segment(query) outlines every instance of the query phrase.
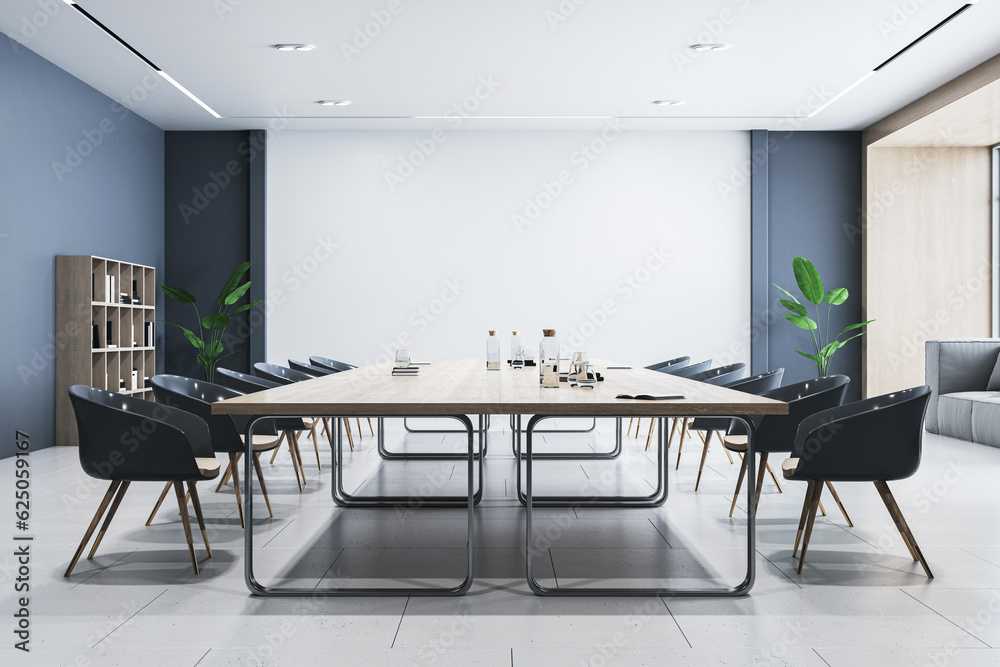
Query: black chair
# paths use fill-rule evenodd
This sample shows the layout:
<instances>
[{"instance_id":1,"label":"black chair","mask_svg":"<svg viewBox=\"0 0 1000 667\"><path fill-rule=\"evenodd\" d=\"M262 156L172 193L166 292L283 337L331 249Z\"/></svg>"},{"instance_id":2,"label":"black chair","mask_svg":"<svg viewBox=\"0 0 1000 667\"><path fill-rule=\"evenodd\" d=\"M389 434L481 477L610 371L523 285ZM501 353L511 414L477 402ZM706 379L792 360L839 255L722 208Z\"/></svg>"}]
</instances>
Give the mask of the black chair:
<instances>
[{"instance_id":1,"label":"black chair","mask_svg":"<svg viewBox=\"0 0 1000 667\"><path fill-rule=\"evenodd\" d=\"M797 570L801 573L823 487L833 482L873 482L913 560L919 561L929 579L933 575L909 527L888 486L888 481L908 478L916 472L920 464L924 417L931 391L930 386L925 385L829 409L809 416L798 427L790 457L781 465L785 479L807 481L808 487L793 550L793 559L803 533L802 550Z\"/></svg>"},{"instance_id":2,"label":"black chair","mask_svg":"<svg viewBox=\"0 0 1000 667\"><path fill-rule=\"evenodd\" d=\"M709 369L695 374L688 377L689 379L713 385L724 385L728 383L742 378L746 368L746 364L741 362L731 364Z\"/></svg>"},{"instance_id":3,"label":"black chair","mask_svg":"<svg viewBox=\"0 0 1000 667\"><path fill-rule=\"evenodd\" d=\"M731 421L724 418L706 418L702 417L694 419L688 427L688 432L696 432L703 441L703 450L695 486L696 493L699 488L712 435L717 435L721 442L723 438L723 434L729 429ZM783 376L784 368L779 368L751 377L732 381L724 385L727 388L755 395L770 391L779 387ZM728 451L723 448L731 465L733 461Z\"/></svg>"},{"instance_id":4,"label":"black chair","mask_svg":"<svg viewBox=\"0 0 1000 667\"><path fill-rule=\"evenodd\" d=\"M298 432L310 432L314 426L313 422L308 423L297 417L274 419L274 426L281 434L269 462L274 463L283 440L288 440L290 455L300 492L306 482L298 440ZM215 375L220 384L245 394L283 386L278 382L228 369L218 368ZM332 448L333 442L327 424L325 425ZM222 482L228 481L224 478Z\"/></svg>"},{"instance_id":5,"label":"black chair","mask_svg":"<svg viewBox=\"0 0 1000 667\"><path fill-rule=\"evenodd\" d=\"M709 369L711 366L711 359L706 361L680 366L675 366L667 367L657 370L660 372L678 377L688 378L693 375Z\"/></svg>"},{"instance_id":6,"label":"black chair","mask_svg":"<svg viewBox=\"0 0 1000 667\"><path fill-rule=\"evenodd\" d=\"M675 365L678 368L685 366L690 362L690 356L683 356L646 366L645 369L650 370L661 370Z\"/></svg>"},{"instance_id":7,"label":"black chair","mask_svg":"<svg viewBox=\"0 0 1000 667\"><path fill-rule=\"evenodd\" d=\"M222 479L232 476L241 527L245 527L245 523L238 468L239 459L246 449L244 434L249 417L240 415L217 415L212 413L212 403L244 395L243 393L217 384L175 375L155 375L151 381L156 398L159 403L182 409L198 416L209 425L214 452L228 454L229 464ZM253 439L253 452L252 463L259 481L269 516L273 517L268 495L259 460L260 454L277 448L278 436L271 423L259 425ZM150 525L168 489L165 488L151 513L146 525Z\"/></svg>"},{"instance_id":8,"label":"black chair","mask_svg":"<svg viewBox=\"0 0 1000 667\"><path fill-rule=\"evenodd\" d=\"M103 515L108 512L87 558L92 560L131 482L169 482L175 490L194 573L199 573L183 488L186 483L209 557L212 556L196 486L196 482L214 479L219 475L220 464L214 453L208 424L193 414L149 401L82 385L73 385L68 390L79 433L79 459L84 472L94 478L110 481L110 485L64 575L69 577Z\"/></svg>"},{"instance_id":9,"label":"black chair","mask_svg":"<svg viewBox=\"0 0 1000 667\"><path fill-rule=\"evenodd\" d=\"M299 433L310 434L315 426L314 421L308 421L295 417L283 417L274 421L275 428L282 434L278 439L278 443L271 455L271 464L277 458L283 441L287 440L289 453L295 473L295 480L301 491L306 482L305 468L302 463L302 453L299 447ZM216 368L215 373L220 385L247 394L283 386L281 383L226 368ZM333 437L329 429L329 423L324 420L324 428L330 441L330 446L333 447ZM316 465L320 465L317 450ZM337 463L335 455L333 463Z\"/></svg>"},{"instance_id":10,"label":"black chair","mask_svg":"<svg viewBox=\"0 0 1000 667\"><path fill-rule=\"evenodd\" d=\"M356 366L343 362L320 356L310 356L309 359L310 363L317 366L329 368L336 371L344 371L357 368Z\"/></svg>"},{"instance_id":11,"label":"black chair","mask_svg":"<svg viewBox=\"0 0 1000 667\"><path fill-rule=\"evenodd\" d=\"M312 364L291 359L288 359L289 367L293 369L306 373L314 377L321 377L337 373L338 371L328 368L317 366Z\"/></svg>"},{"instance_id":12,"label":"black chair","mask_svg":"<svg viewBox=\"0 0 1000 667\"><path fill-rule=\"evenodd\" d=\"M760 415L752 417L755 428L755 449L760 458L755 494L755 512L759 502L765 471L771 472L773 482L780 487L767 462L769 453L790 452L795 441L795 435L800 423L807 417L821 411L838 406L842 403L850 378L843 375L834 375L793 384L760 394L760 396L788 403L788 413L783 415ZM731 428L729 434L724 437L724 445L728 450L743 453L747 452L747 436ZM744 456L729 516L733 515L748 465L748 457ZM832 492L849 525L852 525L835 491Z\"/></svg>"},{"instance_id":13,"label":"black chair","mask_svg":"<svg viewBox=\"0 0 1000 667\"><path fill-rule=\"evenodd\" d=\"M316 379L313 375L300 370L263 362L256 362L253 367L254 373L259 377L270 380L282 385L289 385L298 382ZM326 431L332 443L332 434L329 429L329 425L325 419L312 419L310 423L309 434L313 440L318 466L319 464L318 431L321 425ZM347 428L350 447L353 452L354 446L353 439L350 430L349 422Z\"/></svg>"}]
</instances>

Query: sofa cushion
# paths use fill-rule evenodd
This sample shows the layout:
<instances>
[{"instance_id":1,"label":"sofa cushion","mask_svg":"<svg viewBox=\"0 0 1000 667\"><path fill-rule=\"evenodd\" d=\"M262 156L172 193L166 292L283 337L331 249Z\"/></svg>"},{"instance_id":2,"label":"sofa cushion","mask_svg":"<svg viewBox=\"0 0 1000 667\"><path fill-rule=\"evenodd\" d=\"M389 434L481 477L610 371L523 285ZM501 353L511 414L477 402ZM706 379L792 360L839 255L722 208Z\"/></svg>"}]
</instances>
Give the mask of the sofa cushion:
<instances>
[{"instance_id":1,"label":"sofa cushion","mask_svg":"<svg viewBox=\"0 0 1000 667\"><path fill-rule=\"evenodd\" d=\"M987 384L987 389L991 391L1000 391L1000 355L998 359Z\"/></svg>"},{"instance_id":2,"label":"sofa cushion","mask_svg":"<svg viewBox=\"0 0 1000 667\"><path fill-rule=\"evenodd\" d=\"M940 396L938 407L938 429L939 434L974 442L973 427L973 411L975 406L985 403L998 396L996 392L974 391L972 392L959 392Z\"/></svg>"}]
</instances>

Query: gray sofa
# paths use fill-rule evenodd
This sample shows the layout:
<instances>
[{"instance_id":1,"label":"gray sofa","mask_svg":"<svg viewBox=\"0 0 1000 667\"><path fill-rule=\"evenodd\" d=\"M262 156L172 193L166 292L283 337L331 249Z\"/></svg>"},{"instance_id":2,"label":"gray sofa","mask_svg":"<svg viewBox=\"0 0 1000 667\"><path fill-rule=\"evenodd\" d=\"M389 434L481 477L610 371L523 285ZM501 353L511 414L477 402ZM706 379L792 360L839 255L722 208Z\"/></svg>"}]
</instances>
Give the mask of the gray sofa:
<instances>
[{"instance_id":1,"label":"gray sofa","mask_svg":"<svg viewBox=\"0 0 1000 667\"><path fill-rule=\"evenodd\" d=\"M1000 373L994 373L1000 351L1000 339L945 339L926 342L925 374L926 382L933 389L927 409L925 427L926 431L1000 448Z\"/></svg>"}]
</instances>

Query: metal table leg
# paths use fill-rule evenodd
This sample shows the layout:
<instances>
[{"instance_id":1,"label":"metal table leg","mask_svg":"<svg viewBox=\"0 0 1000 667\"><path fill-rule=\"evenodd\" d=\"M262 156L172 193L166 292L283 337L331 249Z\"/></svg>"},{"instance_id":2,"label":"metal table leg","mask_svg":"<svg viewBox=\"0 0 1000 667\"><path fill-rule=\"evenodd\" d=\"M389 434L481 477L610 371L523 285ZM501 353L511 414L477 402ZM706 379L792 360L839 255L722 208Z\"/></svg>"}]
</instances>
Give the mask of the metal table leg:
<instances>
[{"instance_id":1,"label":"metal table leg","mask_svg":"<svg viewBox=\"0 0 1000 667\"><path fill-rule=\"evenodd\" d=\"M245 495L246 517L245 542L245 582L252 595L264 597L373 597L396 596L456 596L465 594L472 585L474 574L474 442L472 423L465 415L451 416L465 426L468 437L467 471L468 481L466 503L468 509L467 528L467 568L465 577L459 585L451 587L395 587L377 588L361 587L353 588L333 587L327 588L267 587L257 581L253 569L253 492L252 455L253 431L258 422L270 418L266 416L253 417L249 422L246 431L247 450L244 459L246 487ZM338 443L342 449L341 436L338 419ZM483 421L480 417L480 430ZM480 475L482 465L480 458Z\"/></svg>"},{"instance_id":2,"label":"metal table leg","mask_svg":"<svg viewBox=\"0 0 1000 667\"><path fill-rule=\"evenodd\" d=\"M562 507L583 504L594 507L653 507L662 505L667 496L667 469L664 450L658 447L657 452L657 485L652 494L641 496L595 496L567 495L535 496L534 502L536 506L553 507ZM521 460L526 460L527 455L521 455L521 431L518 427L515 433L516 489L518 500L523 506L527 502L522 483ZM546 455L534 455L532 459L576 459L580 457L572 454L550 454ZM553 417L536 416L531 419L526 435L529 443L532 442L534 434L540 432L531 428L531 424ZM616 433L617 449L621 449L621 421L616 419ZM662 439L664 430L662 421L658 433ZM520 428L521 415L517 415L517 421Z\"/></svg>"},{"instance_id":3,"label":"metal table leg","mask_svg":"<svg viewBox=\"0 0 1000 667\"><path fill-rule=\"evenodd\" d=\"M534 425L546 417L537 415L529 421L527 437L526 498L526 576L529 586L535 594L542 596L591 597L604 596L614 597L623 596L680 596L703 597L734 597L744 595L750 591L755 579L755 492L751 483L747 489L748 515L747 532L747 568L744 580L735 587L725 588L717 587L695 588L630 588L612 587L564 588L543 586L535 578L533 567L533 557L535 551L533 529L533 507L536 503L532 493L533 471L532 433ZM752 423L744 417L736 416L730 418L743 424L748 433L747 452L750 480L755 478L755 464L754 431ZM657 440L658 449L663 457L666 442L663 434L665 418L660 418L660 435Z\"/></svg>"},{"instance_id":4,"label":"metal table leg","mask_svg":"<svg viewBox=\"0 0 1000 667\"><path fill-rule=\"evenodd\" d=\"M410 496L387 495L357 496L347 493L343 485L343 464L334 469L333 501L340 507L393 507L406 506L414 502L414 498ZM420 499L420 507L464 507L464 496L436 496L438 497ZM482 499L484 480L483 452L477 453L473 450L472 456L474 461L478 461L479 484L473 495L473 504L478 504ZM338 460L343 461L342 445L343 441L340 419L337 419L336 438ZM479 441L485 447L488 440L484 417L480 414L478 430ZM468 437L472 438L471 422L465 415L447 417L469 424ZM454 460L455 454L448 458L429 456L423 458L434 460ZM383 429L379 428L379 438L382 437Z\"/></svg>"},{"instance_id":5,"label":"metal table leg","mask_svg":"<svg viewBox=\"0 0 1000 667\"><path fill-rule=\"evenodd\" d=\"M449 454L430 452L408 453L397 453L389 451L385 445L384 437L383 418L379 418L379 432L377 438L377 449L381 458L387 460L463 460L464 456L460 454ZM486 415L484 428L479 429L481 451L475 454L476 458L487 455L488 445L488 438L484 437L490 427L490 415ZM409 433L442 434L463 433L466 431L459 429L427 430L417 430L406 428ZM404 418L404 429L406 422L406 418Z\"/></svg>"},{"instance_id":6,"label":"metal table leg","mask_svg":"<svg viewBox=\"0 0 1000 667\"><path fill-rule=\"evenodd\" d=\"M616 419L616 441L615 448L609 452L552 453L536 454L536 459L567 459L590 460L604 460L617 458L622 453L622 443L620 419ZM523 461L524 454L519 454L519 438L523 432L520 426L522 416L511 414L510 420L512 452ZM534 432L538 433L560 434L589 433L596 429L596 418L592 418L592 426L587 429L539 429Z\"/></svg>"}]
</instances>

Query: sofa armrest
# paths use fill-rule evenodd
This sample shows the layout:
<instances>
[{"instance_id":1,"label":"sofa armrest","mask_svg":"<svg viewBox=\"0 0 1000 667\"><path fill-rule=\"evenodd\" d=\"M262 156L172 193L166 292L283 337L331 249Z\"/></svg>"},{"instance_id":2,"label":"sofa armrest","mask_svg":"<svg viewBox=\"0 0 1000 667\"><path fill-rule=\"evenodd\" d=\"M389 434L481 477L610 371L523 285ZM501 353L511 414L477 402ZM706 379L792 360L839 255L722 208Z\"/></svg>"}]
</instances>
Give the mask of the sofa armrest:
<instances>
[{"instance_id":1,"label":"sofa armrest","mask_svg":"<svg viewBox=\"0 0 1000 667\"><path fill-rule=\"evenodd\" d=\"M937 409L939 396L951 393L965 391L985 391L1000 353L1000 339L942 339L925 342L925 383L931 386L932 391L926 414L926 428L929 432L938 433L938 414Z\"/></svg>"}]
</instances>

